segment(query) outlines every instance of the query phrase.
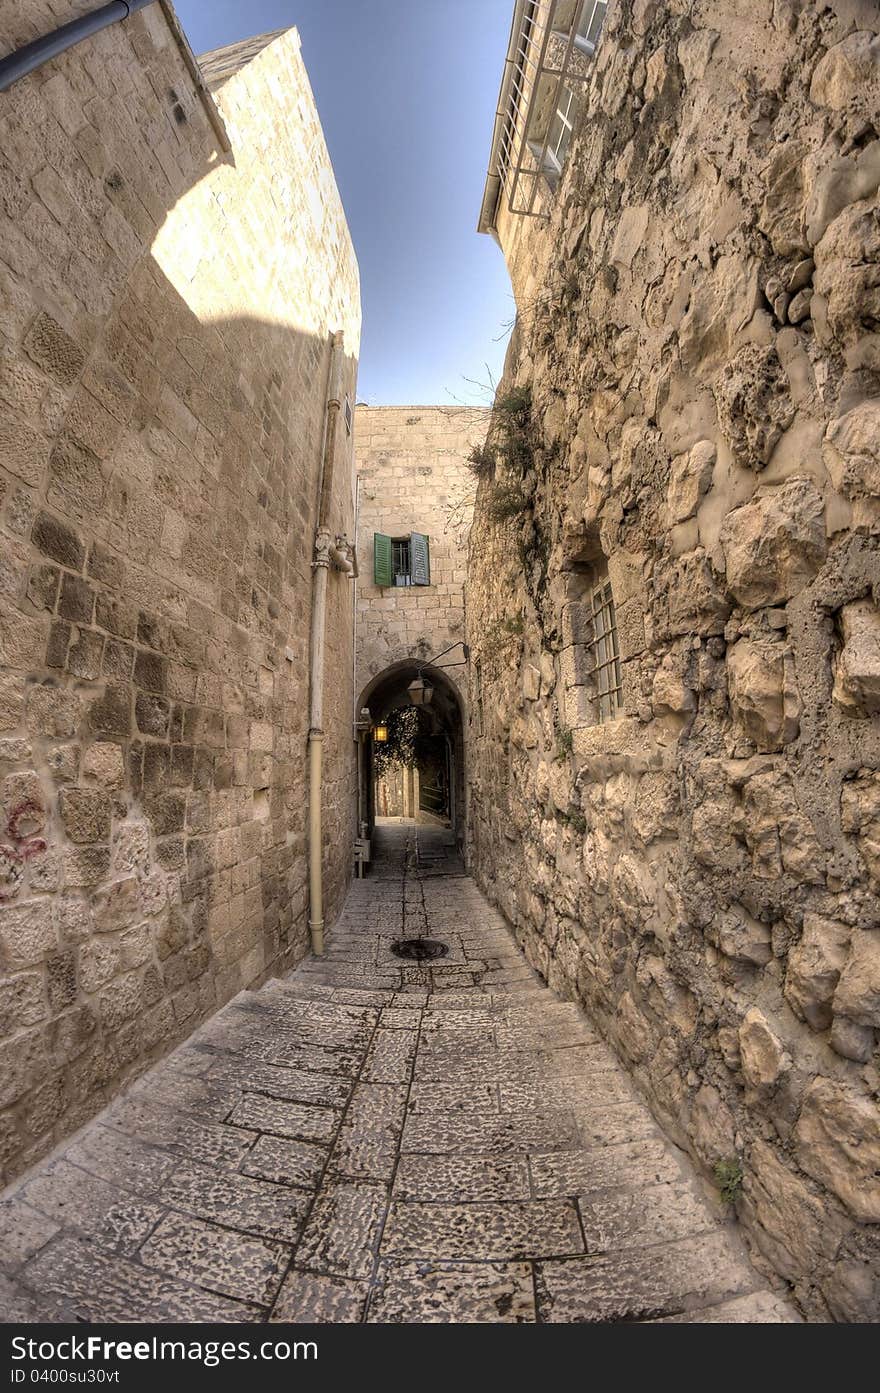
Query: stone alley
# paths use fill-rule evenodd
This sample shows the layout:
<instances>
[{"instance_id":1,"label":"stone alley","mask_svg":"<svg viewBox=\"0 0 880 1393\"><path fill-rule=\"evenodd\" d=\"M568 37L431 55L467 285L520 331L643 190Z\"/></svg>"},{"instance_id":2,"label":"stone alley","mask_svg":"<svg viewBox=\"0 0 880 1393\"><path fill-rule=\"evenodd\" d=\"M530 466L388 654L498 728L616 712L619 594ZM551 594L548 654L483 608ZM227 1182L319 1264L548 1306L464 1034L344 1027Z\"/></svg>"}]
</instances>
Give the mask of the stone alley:
<instances>
[{"instance_id":1,"label":"stone alley","mask_svg":"<svg viewBox=\"0 0 880 1393\"><path fill-rule=\"evenodd\" d=\"M15 0L0 6L0 1311L4 1321L475 1323L875 1323L880 1312L880 10L876 0L485 0L478 4L362 6L353 0L178 1Z\"/></svg>"},{"instance_id":2,"label":"stone alley","mask_svg":"<svg viewBox=\"0 0 880 1393\"><path fill-rule=\"evenodd\" d=\"M377 876L354 884L323 961L310 959L289 976L238 996L191 1039L91 1123L7 1198L0 1213L0 1254L7 1319L90 1321L596 1321L666 1319L749 1322L799 1319L750 1266L735 1230L709 1205L684 1155L666 1140L577 1005L557 1000L528 967L499 916L445 850L443 832L400 822L382 828ZM434 962L401 964L390 944L401 937L440 939L450 952Z\"/></svg>"}]
</instances>

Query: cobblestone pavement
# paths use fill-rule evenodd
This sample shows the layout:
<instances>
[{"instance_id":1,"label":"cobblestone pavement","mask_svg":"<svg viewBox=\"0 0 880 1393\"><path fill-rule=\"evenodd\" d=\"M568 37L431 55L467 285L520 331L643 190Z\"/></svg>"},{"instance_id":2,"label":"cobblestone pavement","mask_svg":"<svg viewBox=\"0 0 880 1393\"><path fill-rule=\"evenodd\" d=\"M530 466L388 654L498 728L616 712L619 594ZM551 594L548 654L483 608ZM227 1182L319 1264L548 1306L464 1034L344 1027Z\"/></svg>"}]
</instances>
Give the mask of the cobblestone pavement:
<instances>
[{"instance_id":1,"label":"cobblestone pavement","mask_svg":"<svg viewBox=\"0 0 880 1393\"><path fill-rule=\"evenodd\" d=\"M356 881L323 960L307 959L293 975L240 996L3 1198L0 1212L0 1305L7 1320L178 1320L387 1322L692 1320L726 1322L796 1320L794 1313L755 1275L734 1228L716 1218L682 1155L665 1140L613 1057L575 1005L558 1001L527 966L502 921L467 877L436 871L454 864L440 831L420 832L422 872L411 826L382 828L382 852L369 879ZM431 963L402 963L390 950L397 937L432 936L450 945L448 955Z\"/></svg>"}]
</instances>

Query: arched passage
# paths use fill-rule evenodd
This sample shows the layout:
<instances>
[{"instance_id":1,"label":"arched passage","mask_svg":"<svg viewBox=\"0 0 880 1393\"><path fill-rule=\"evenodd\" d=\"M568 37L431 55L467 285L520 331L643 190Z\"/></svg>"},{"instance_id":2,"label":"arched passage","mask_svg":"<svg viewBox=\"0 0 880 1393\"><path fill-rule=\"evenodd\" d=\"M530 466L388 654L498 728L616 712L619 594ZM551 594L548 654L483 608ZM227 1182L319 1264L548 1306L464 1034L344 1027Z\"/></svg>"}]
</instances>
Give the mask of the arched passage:
<instances>
[{"instance_id":1,"label":"arched passage","mask_svg":"<svg viewBox=\"0 0 880 1393\"><path fill-rule=\"evenodd\" d=\"M442 668L412 660L394 663L375 676L362 691L358 703L359 713L368 708L373 728L381 724L393 724L403 710L416 712L411 764L383 768L376 758L377 745L370 730L363 735L360 750L358 818L364 835L371 835L377 817L394 816L451 828L458 846L463 847L465 831L465 727L463 706L459 690ZM419 675L432 690L431 701L415 708L407 688Z\"/></svg>"}]
</instances>

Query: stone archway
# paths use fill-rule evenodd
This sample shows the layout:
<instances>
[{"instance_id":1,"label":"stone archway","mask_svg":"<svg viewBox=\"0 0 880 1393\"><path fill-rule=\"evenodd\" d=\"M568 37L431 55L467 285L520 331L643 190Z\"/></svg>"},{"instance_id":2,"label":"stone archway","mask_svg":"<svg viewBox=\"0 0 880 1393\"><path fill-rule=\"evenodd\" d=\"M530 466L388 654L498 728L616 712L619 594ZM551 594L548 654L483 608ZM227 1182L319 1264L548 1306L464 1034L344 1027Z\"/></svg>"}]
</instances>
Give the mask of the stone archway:
<instances>
[{"instance_id":1,"label":"stone archway","mask_svg":"<svg viewBox=\"0 0 880 1393\"><path fill-rule=\"evenodd\" d=\"M407 687L420 675L434 689L430 703L419 708L419 740L420 766L415 773L403 770L398 789L399 802L395 803L391 815L450 828L460 849L464 847L466 822L465 717L461 694L442 668L408 659L391 664L373 677L360 694L357 710L369 709L373 726L389 721L398 710L412 707ZM377 795L381 792L374 774L374 741L368 732L360 743L358 823L366 824L366 835L371 835L376 818L391 811L391 805L384 802L380 808Z\"/></svg>"}]
</instances>

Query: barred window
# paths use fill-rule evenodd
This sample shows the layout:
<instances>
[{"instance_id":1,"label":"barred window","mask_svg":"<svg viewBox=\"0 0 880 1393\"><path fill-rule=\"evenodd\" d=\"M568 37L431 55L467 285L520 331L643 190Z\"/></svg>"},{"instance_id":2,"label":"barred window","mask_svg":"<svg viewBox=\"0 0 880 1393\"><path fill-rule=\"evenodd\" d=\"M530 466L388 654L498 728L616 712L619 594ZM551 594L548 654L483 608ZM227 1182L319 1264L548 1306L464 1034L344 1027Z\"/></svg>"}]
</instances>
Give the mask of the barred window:
<instances>
[{"instance_id":1,"label":"barred window","mask_svg":"<svg viewBox=\"0 0 880 1393\"><path fill-rule=\"evenodd\" d=\"M430 561L430 538L426 535L413 532L407 536L399 537L378 533L374 533L374 584L381 588L393 586L427 586L431 584Z\"/></svg>"},{"instance_id":2,"label":"barred window","mask_svg":"<svg viewBox=\"0 0 880 1393\"><path fill-rule=\"evenodd\" d=\"M601 30L607 10L607 0L584 0L576 26L576 33L575 42L581 50L591 55L595 52Z\"/></svg>"},{"instance_id":3,"label":"barred window","mask_svg":"<svg viewBox=\"0 0 880 1393\"><path fill-rule=\"evenodd\" d=\"M394 584L398 586L402 585L407 586L411 584L411 563L410 538L404 539L392 539L392 568L394 579Z\"/></svg>"},{"instance_id":4,"label":"barred window","mask_svg":"<svg viewBox=\"0 0 880 1393\"><path fill-rule=\"evenodd\" d=\"M613 719L622 708L622 685L615 610L610 582L607 577L598 581L590 591L588 601L592 623L592 636L586 646L592 658L592 673L597 713L599 722Z\"/></svg>"}]
</instances>

